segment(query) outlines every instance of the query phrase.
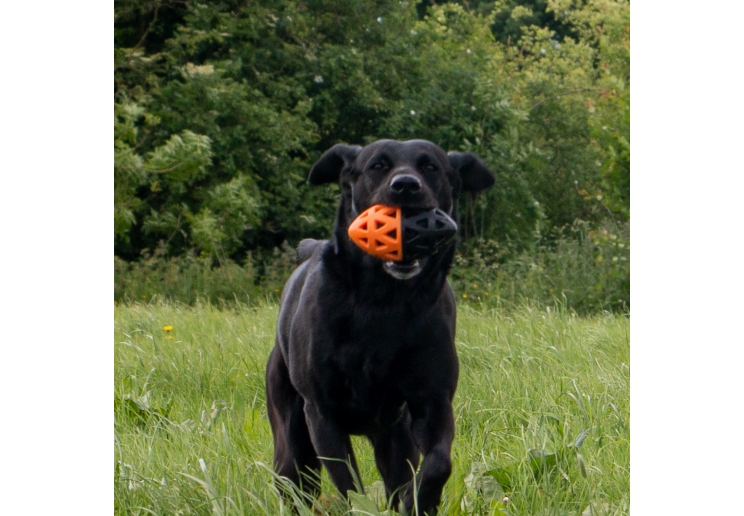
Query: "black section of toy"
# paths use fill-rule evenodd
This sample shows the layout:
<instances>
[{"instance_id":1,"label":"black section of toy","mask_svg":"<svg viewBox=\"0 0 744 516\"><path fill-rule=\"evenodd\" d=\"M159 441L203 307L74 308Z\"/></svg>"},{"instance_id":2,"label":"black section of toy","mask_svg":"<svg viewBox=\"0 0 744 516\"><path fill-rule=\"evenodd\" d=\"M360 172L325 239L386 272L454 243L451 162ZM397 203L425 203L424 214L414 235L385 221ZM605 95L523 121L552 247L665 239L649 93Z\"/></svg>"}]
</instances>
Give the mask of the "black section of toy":
<instances>
[{"instance_id":1,"label":"black section of toy","mask_svg":"<svg viewBox=\"0 0 744 516\"><path fill-rule=\"evenodd\" d=\"M456 235L458 228L457 223L440 208L411 214L404 212L401 223L403 235L403 256L406 261L413 260L434 254L448 244Z\"/></svg>"}]
</instances>

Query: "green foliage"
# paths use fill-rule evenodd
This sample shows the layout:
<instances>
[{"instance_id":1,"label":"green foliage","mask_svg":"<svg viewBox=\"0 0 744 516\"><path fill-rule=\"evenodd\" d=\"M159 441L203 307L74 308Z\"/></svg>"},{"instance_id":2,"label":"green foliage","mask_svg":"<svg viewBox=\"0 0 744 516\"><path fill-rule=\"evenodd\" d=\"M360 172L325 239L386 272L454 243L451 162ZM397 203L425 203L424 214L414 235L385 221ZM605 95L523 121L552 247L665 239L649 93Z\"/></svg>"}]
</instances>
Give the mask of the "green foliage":
<instances>
[{"instance_id":1,"label":"green foliage","mask_svg":"<svg viewBox=\"0 0 744 516\"><path fill-rule=\"evenodd\" d=\"M457 255L451 278L457 297L477 306L500 306L513 307L528 302L543 307L559 304L582 313L590 313L604 310L619 313L626 313L630 308L630 249L629 228L609 226L594 230L585 222L578 221L572 227L554 231L549 240L530 252L517 252L492 240L475 239L465 252Z\"/></svg>"},{"instance_id":2,"label":"green foliage","mask_svg":"<svg viewBox=\"0 0 744 516\"><path fill-rule=\"evenodd\" d=\"M115 151L114 174L115 178L114 207L115 236L126 238L128 232L137 219L134 212L144 204L138 195L138 189L149 182L151 191L160 191L163 185L171 185L185 193L187 187L200 177L204 176L211 160L210 139L185 130L179 135L174 135L161 145L155 148L144 158L135 152L139 144L137 140L139 130L135 124L138 119L143 118L146 125L158 123L152 117L147 115L142 108L134 104L115 104Z\"/></svg>"},{"instance_id":3,"label":"green foliage","mask_svg":"<svg viewBox=\"0 0 744 516\"><path fill-rule=\"evenodd\" d=\"M255 306L269 300L278 301L281 290L296 265L297 251L285 244L281 247L265 252L249 253L244 259L242 265L227 259L214 268L211 257L207 256L200 257L190 253L174 257L167 257L164 247L159 247L151 254L146 252L141 260L131 263L114 256L114 299L118 303L164 300L192 305L205 301L221 306L239 303Z\"/></svg>"},{"instance_id":4,"label":"green foliage","mask_svg":"<svg viewBox=\"0 0 744 516\"><path fill-rule=\"evenodd\" d=\"M593 231L586 222L579 222L571 227L556 231L550 241L529 252L515 250L494 240L474 239L457 255L450 279L457 297L464 303L479 307L515 308L525 303L544 308L558 304L582 313L604 311L627 313L630 308L630 248L628 227L619 228L608 226ZM233 305L237 302L254 306L269 299L278 300L281 289L296 265L296 251L285 243L281 248L249 254L240 265L228 259L219 267L212 267L211 260L188 254L178 257L166 257L162 247L138 262L127 262L115 257L115 301L120 302L165 299L190 304L205 300L221 305Z\"/></svg>"},{"instance_id":5,"label":"green foliage","mask_svg":"<svg viewBox=\"0 0 744 516\"><path fill-rule=\"evenodd\" d=\"M364 144L380 138L428 138L446 149L474 151L496 172L497 186L476 198L464 195L460 204L466 259L473 239L498 242L507 260L553 246L561 229L585 220L593 230L629 222L629 3L624 0L505 0L428 5L425 14L412 3L383 0L297 2L293 0L207 3L143 0L115 4L115 254L129 262L160 248L169 259L192 252L218 263L243 263L247 252L267 252L287 241L293 246L303 237L328 237L335 209L338 187L312 188L305 183L308 169L323 151L339 141Z\"/></svg>"}]
</instances>

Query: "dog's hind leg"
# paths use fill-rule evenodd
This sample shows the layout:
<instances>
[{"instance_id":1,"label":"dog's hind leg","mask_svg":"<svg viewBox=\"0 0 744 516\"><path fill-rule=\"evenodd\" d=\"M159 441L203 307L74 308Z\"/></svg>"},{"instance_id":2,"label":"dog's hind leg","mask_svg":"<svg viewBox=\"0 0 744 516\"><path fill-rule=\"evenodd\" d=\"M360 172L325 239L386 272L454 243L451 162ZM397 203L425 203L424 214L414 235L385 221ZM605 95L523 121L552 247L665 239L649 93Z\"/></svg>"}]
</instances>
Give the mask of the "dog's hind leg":
<instances>
[{"instance_id":1,"label":"dog's hind leg","mask_svg":"<svg viewBox=\"0 0 744 516\"><path fill-rule=\"evenodd\" d=\"M399 503L405 491L409 487L419 463L420 453L416 446L410 430L411 420L410 413L406 407L404 414L401 419L385 431L369 436L374 449L374 454L377 467L383 479L387 498L390 503L390 507L397 510Z\"/></svg>"},{"instance_id":2,"label":"dog's hind leg","mask_svg":"<svg viewBox=\"0 0 744 516\"><path fill-rule=\"evenodd\" d=\"M321 465L311 441L305 419L303 399L291 384L287 368L279 348L275 346L269 358L266 376L266 387L268 414L274 438L274 469L280 475L288 479L310 496L317 496L319 489L320 469Z\"/></svg>"}]
</instances>

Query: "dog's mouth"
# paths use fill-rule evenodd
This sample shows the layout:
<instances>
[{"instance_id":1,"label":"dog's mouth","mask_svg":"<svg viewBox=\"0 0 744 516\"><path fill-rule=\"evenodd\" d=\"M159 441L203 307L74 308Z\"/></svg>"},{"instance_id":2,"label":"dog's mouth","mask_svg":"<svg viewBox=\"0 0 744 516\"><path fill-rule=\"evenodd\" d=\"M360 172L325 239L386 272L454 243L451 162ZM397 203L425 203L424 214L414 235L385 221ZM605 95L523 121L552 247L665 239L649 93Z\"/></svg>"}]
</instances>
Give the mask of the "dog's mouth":
<instances>
[{"instance_id":1,"label":"dog's mouth","mask_svg":"<svg viewBox=\"0 0 744 516\"><path fill-rule=\"evenodd\" d=\"M419 274L423 268L419 260L414 260L410 262L405 261L401 262L388 261L384 261L383 267L386 272L396 279L401 280L407 280L412 278Z\"/></svg>"}]
</instances>

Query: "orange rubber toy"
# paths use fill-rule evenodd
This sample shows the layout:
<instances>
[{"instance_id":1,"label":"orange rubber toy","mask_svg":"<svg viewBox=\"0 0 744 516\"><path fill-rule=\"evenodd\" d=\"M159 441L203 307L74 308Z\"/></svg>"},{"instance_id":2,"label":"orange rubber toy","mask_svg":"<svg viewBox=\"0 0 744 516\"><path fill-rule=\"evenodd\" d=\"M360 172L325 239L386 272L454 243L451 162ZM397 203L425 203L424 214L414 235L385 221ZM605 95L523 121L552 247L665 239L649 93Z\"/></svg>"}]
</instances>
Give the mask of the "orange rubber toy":
<instances>
[{"instance_id":1,"label":"orange rubber toy","mask_svg":"<svg viewBox=\"0 0 744 516\"><path fill-rule=\"evenodd\" d=\"M401 234L401 224L402 216L400 207L392 207L377 204L367 209L356 218L348 228L348 234L351 240L363 250L373 256L386 260L399 261L403 260L403 250Z\"/></svg>"}]
</instances>

